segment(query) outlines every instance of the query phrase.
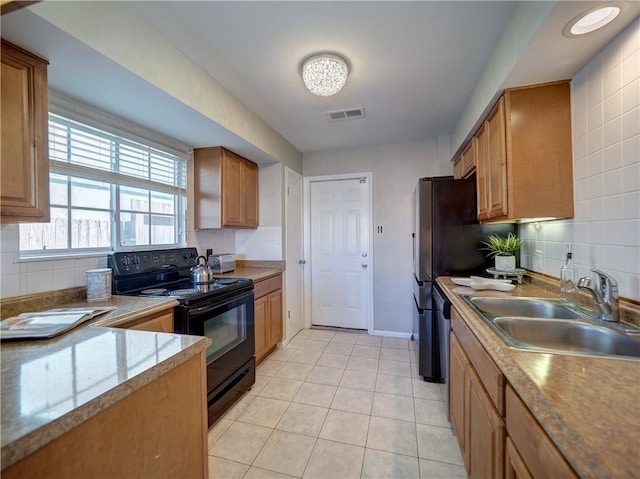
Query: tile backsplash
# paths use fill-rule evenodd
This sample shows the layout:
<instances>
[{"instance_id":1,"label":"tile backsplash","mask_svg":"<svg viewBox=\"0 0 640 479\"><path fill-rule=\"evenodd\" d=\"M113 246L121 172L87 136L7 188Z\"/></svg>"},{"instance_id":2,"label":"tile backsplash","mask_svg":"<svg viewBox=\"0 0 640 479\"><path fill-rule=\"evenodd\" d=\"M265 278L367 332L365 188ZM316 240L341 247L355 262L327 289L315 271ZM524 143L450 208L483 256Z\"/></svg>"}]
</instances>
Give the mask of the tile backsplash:
<instances>
[{"instance_id":1,"label":"tile backsplash","mask_svg":"<svg viewBox=\"0 0 640 479\"><path fill-rule=\"evenodd\" d=\"M106 255L54 260L16 262L20 255L19 248L19 228L17 224L1 224L0 229L1 266L0 285L0 297L2 298L69 288L79 286L84 286L86 283L85 272L90 269L106 267Z\"/></svg>"},{"instance_id":2,"label":"tile backsplash","mask_svg":"<svg viewBox=\"0 0 640 479\"><path fill-rule=\"evenodd\" d=\"M619 295L640 301L640 19L636 20L572 78L572 110L575 214L574 219L520 225L520 234L526 240L521 255L521 265L527 268L557 277L565 258L567 242L572 244L576 276L594 275L589 269L596 267L610 274L619 282ZM543 261L541 266L536 263L535 251L542 251Z\"/></svg>"}]
</instances>

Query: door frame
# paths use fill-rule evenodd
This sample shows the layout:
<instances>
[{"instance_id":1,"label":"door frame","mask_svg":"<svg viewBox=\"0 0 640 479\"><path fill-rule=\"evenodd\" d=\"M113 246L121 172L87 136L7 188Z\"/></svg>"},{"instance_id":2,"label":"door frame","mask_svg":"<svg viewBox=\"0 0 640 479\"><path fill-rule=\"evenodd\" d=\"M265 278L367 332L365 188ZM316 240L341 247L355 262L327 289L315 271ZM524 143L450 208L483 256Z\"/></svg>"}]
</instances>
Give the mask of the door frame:
<instances>
[{"instance_id":1,"label":"door frame","mask_svg":"<svg viewBox=\"0 0 640 479\"><path fill-rule=\"evenodd\" d=\"M286 345L292 337L290 330L290 323L289 312L292 308L292 302L296 300L290 293L291 287L290 288L291 276L290 272L294 268L302 268L302 283L300 286L300 305L301 325L302 329L306 327L305 316L304 288L305 280L305 271L304 264L299 264L298 261L304 260L304 212L303 208L304 202L298 208L292 207L289 192L289 188L292 180L300 184L300 194L304 200L304 179L302 175L289 167L285 166L284 170L285 178L285 223L286 227L285 240L285 260L288 260L293 245L289 244L290 222L290 217L299 211L300 213L300 233L299 243L294 246L301 246L302 251L294 264L287 264L285 271L285 277L284 300L285 308L283 312L284 331L282 344Z\"/></svg>"},{"instance_id":2,"label":"door frame","mask_svg":"<svg viewBox=\"0 0 640 479\"><path fill-rule=\"evenodd\" d=\"M310 261L311 256L311 243L310 239L311 225L311 209L310 192L311 184L315 182L357 179L365 178L369 185L367 202L369 210L369 223L367 226L369 233L367 277L368 296L366 301L367 330L370 335L374 333L373 271L374 267L373 232L373 172L339 174L318 176L304 177L304 188L303 192L304 212L303 226L304 234L304 257L309 260L308 267L304 268L304 327L308 329L311 325L311 271L313 267Z\"/></svg>"}]
</instances>

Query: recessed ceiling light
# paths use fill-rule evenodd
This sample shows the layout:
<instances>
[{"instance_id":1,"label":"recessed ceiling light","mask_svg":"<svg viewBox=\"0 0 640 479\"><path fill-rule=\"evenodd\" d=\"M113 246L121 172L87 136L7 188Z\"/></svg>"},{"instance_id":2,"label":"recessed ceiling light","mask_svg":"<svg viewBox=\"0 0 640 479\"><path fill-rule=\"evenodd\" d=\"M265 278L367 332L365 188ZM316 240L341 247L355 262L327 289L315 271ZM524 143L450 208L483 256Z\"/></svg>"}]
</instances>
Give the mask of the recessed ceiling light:
<instances>
[{"instance_id":1,"label":"recessed ceiling light","mask_svg":"<svg viewBox=\"0 0 640 479\"><path fill-rule=\"evenodd\" d=\"M592 32L606 25L615 19L621 11L620 5L616 3L608 3L588 10L582 13L569 22L563 29L564 36L576 36Z\"/></svg>"}]
</instances>

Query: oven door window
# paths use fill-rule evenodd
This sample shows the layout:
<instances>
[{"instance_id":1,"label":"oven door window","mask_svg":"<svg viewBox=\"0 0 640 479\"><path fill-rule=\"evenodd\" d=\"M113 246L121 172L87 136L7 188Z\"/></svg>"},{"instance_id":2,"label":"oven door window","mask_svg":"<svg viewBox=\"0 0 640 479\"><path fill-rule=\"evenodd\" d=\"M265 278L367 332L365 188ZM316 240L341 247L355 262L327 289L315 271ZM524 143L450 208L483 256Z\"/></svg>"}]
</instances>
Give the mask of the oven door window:
<instances>
[{"instance_id":1,"label":"oven door window","mask_svg":"<svg viewBox=\"0 0 640 479\"><path fill-rule=\"evenodd\" d=\"M219 313L204 322L204 336L211 338L212 344L206 349L207 360L207 364L211 363L246 340L246 324L247 320L246 315L246 304L242 304L234 308Z\"/></svg>"}]
</instances>

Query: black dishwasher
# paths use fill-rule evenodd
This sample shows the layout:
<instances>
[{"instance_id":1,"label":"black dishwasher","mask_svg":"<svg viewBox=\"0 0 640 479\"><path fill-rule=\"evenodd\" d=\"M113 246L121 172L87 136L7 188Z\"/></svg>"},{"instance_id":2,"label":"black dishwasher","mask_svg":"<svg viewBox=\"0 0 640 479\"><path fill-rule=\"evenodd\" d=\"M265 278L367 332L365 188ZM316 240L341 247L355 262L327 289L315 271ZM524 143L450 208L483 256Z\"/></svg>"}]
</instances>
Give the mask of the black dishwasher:
<instances>
[{"instance_id":1,"label":"black dishwasher","mask_svg":"<svg viewBox=\"0 0 640 479\"><path fill-rule=\"evenodd\" d=\"M440 368L441 373L445 387L445 401L447 409L447 417L449 417L449 345L451 310L451 303L439 287L434 283L432 292L437 335L438 337Z\"/></svg>"}]
</instances>

